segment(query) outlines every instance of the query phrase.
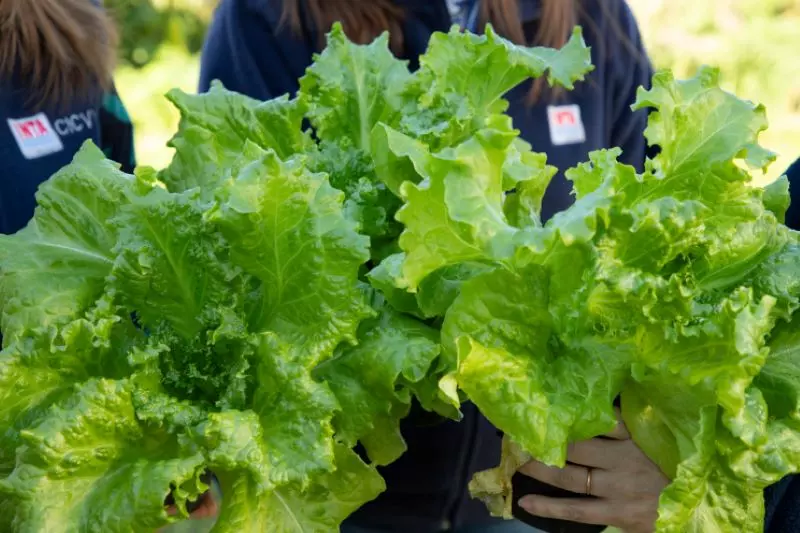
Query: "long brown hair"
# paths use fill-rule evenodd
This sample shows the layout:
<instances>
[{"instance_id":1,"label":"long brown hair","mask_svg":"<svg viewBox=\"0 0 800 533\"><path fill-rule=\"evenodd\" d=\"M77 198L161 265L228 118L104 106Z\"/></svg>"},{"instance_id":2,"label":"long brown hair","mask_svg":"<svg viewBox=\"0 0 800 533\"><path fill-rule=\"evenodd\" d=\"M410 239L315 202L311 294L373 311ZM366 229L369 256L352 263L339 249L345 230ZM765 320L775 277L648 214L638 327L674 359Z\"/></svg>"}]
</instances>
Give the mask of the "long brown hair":
<instances>
[{"instance_id":1,"label":"long brown hair","mask_svg":"<svg viewBox=\"0 0 800 533\"><path fill-rule=\"evenodd\" d=\"M37 108L46 105L61 105L73 99L88 96L97 89L107 89L110 85L116 54L117 34L114 24L104 10L89 0L0 0L0 78L8 78L17 74L30 94L30 104Z\"/></svg>"},{"instance_id":2,"label":"long brown hair","mask_svg":"<svg viewBox=\"0 0 800 533\"><path fill-rule=\"evenodd\" d=\"M401 25L404 12L391 0L283 0L282 22L287 23L295 33L302 33L301 2L306 9L314 26L326 30L336 21L341 21L346 34L352 41L366 44L385 31L390 31L391 47L396 54L402 52L403 45ZM578 8L575 0L542 0L542 11L541 22L531 44L526 41L525 32L519 14L518 0L482 0L481 5L481 20L492 24L498 33L515 43L560 48L565 45L578 19ZM531 102L539 99L545 89L545 81L542 77L534 83L529 96Z\"/></svg>"}]
</instances>

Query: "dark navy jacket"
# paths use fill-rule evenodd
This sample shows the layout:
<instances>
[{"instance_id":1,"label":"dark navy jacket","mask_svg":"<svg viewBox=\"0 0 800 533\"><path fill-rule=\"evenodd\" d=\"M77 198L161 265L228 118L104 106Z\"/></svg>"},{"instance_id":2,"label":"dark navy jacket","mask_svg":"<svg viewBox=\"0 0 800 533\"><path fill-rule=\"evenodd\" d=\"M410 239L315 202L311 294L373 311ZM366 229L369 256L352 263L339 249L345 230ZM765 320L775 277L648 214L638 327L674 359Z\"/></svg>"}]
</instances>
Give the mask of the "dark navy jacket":
<instances>
[{"instance_id":1,"label":"dark navy jacket","mask_svg":"<svg viewBox=\"0 0 800 533\"><path fill-rule=\"evenodd\" d=\"M786 172L790 185L790 192L792 201L786 215L786 225L796 230L800 230L800 159L798 159Z\"/></svg>"},{"instance_id":2,"label":"dark navy jacket","mask_svg":"<svg viewBox=\"0 0 800 533\"><path fill-rule=\"evenodd\" d=\"M622 0L583 0L583 24L587 43L592 47L594 71L584 83L558 101L529 106L523 101L530 85L525 85L509 93L510 114L522 137L533 144L535 150L546 153L554 166L565 169L587 160L588 151L615 146L623 147L623 161L641 168L646 148L643 133L647 116L629 111L638 86L650 84L651 71L632 12ZM348 523L388 531L424 533L490 522L483 504L470 500L466 486L474 472L495 466L500 456L500 436L472 404L465 404L462 423L443 422L416 409L403 423L402 432L408 443L408 452L397 462L381 470L389 485L386 493L357 512ZM320 36L307 22L308 34L299 37L279 25L281 2L277 0L221 0L203 51L200 90L207 91L212 80L219 79L227 88L263 100L298 91L298 80L310 64ZM407 9L403 25L405 58L415 68L418 56L425 51L431 32L448 30L452 22L444 0L396 0ZM556 118L569 111L567 120L576 121L575 106L579 111L586 140L562 143L548 120L548 106ZM546 218L572 204L571 189L562 176L557 177L545 196L544 213ZM540 19L540 0L521 0L521 17L528 37L535 35Z\"/></svg>"},{"instance_id":3,"label":"dark navy jacket","mask_svg":"<svg viewBox=\"0 0 800 533\"><path fill-rule=\"evenodd\" d=\"M0 80L0 233L13 233L24 227L33 215L35 204L35 193L39 185L62 167L69 163L82 144L89 138L102 148L109 157L122 164L125 170L130 171L134 165L132 127L122 104L115 93L104 94L99 89L95 96L72 102L65 106L54 106L34 110L29 104L29 93L21 83L11 80L4 83Z\"/></svg>"},{"instance_id":4,"label":"dark navy jacket","mask_svg":"<svg viewBox=\"0 0 800 533\"><path fill-rule=\"evenodd\" d=\"M14 78L0 80L0 233L10 234L22 229L33 215L35 206L35 193L39 185L62 167L69 163L82 144L90 138L105 152L108 157L120 163L125 171L131 172L135 165L133 145L133 132L130 119L115 90L105 94L98 88L95 95L61 105L35 109L30 105L30 92L24 80ZM102 10L103 0L88 0Z\"/></svg>"}]
</instances>

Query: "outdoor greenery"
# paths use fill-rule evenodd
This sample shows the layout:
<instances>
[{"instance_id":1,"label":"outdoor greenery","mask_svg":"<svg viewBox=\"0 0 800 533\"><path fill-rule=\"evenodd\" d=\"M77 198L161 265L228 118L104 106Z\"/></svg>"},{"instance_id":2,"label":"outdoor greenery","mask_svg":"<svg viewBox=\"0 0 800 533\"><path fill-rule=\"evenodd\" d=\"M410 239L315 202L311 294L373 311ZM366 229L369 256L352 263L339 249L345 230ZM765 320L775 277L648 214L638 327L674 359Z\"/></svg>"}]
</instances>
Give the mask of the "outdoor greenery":
<instances>
[{"instance_id":1,"label":"outdoor greenery","mask_svg":"<svg viewBox=\"0 0 800 533\"><path fill-rule=\"evenodd\" d=\"M775 179L800 153L800 84L792 82L800 79L800 56L797 52L797 29L800 25L800 0L629 0L639 20L650 55L657 66L673 69L678 77L690 77L702 63L720 67L725 87L741 96L766 105L771 128L763 137L763 144L779 153L779 160L771 167L766 179ZM114 11L122 27L123 44L117 82L137 127L137 151L140 162L162 167L170 160L171 153L164 143L176 129L178 114L162 96L170 89L176 86L186 91L196 90L198 75L198 57L204 29L211 17L215 0L111 0L106 2Z\"/></svg>"},{"instance_id":2,"label":"outdoor greenery","mask_svg":"<svg viewBox=\"0 0 800 533\"><path fill-rule=\"evenodd\" d=\"M122 64L141 68L158 58L157 51L165 44L181 44L192 54L198 53L202 45L209 18L213 10L213 3L205 0L108 0L105 4L120 24L121 28L120 57Z\"/></svg>"},{"instance_id":3,"label":"outdoor greenery","mask_svg":"<svg viewBox=\"0 0 800 533\"><path fill-rule=\"evenodd\" d=\"M649 52L657 66L672 69L677 77L690 77L702 63L720 67L725 87L738 95L766 105L770 128L762 138L762 144L781 154L767 176L774 178L786 169L800 154L800 82L800 55L796 52L798 44L797 32L800 27L800 0L629 0L639 20Z\"/></svg>"}]
</instances>

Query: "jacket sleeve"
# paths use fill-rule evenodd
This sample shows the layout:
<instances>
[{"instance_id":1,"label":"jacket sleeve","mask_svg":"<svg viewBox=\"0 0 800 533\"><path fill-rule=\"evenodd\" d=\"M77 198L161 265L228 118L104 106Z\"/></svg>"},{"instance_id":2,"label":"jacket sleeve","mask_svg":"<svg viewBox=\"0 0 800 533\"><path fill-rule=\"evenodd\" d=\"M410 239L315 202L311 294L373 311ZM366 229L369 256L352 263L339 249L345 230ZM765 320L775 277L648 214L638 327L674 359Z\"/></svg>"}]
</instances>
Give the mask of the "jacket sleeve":
<instances>
[{"instance_id":1,"label":"jacket sleeve","mask_svg":"<svg viewBox=\"0 0 800 533\"><path fill-rule=\"evenodd\" d=\"M800 494L800 476L794 475L785 478L778 483L766 489L765 494L765 533L794 533L800 530Z\"/></svg>"},{"instance_id":2,"label":"jacket sleeve","mask_svg":"<svg viewBox=\"0 0 800 533\"><path fill-rule=\"evenodd\" d=\"M289 29L277 28L279 15L274 12L276 3L263 1L254 4L249 0L222 0L216 11L202 50L199 91L206 92L214 80L220 81L226 88L260 100L265 100L297 91L298 80L311 60L311 52L302 39L293 35Z\"/></svg>"},{"instance_id":3,"label":"jacket sleeve","mask_svg":"<svg viewBox=\"0 0 800 533\"><path fill-rule=\"evenodd\" d=\"M618 2L609 2L609 9L615 10L610 18L606 46L606 60L612 63L610 82L607 94L609 95L610 137L608 146L617 146L623 149L621 161L642 170L646 156L652 157L657 151L648 148L644 133L647 124L648 110L631 111L630 107L636 101L636 94L639 87L650 88L653 69L642 40L639 28L632 11L624 0Z\"/></svg>"},{"instance_id":4,"label":"jacket sleeve","mask_svg":"<svg viewBox=\"0 0 800 533\"><path fill-rule=\"evenodd\" d=\"M106 93L99 111L101 132L101 148L107 157L122 165L122 170L131 174L136 166L134 143L134 134L132 122L115 88L111 90Z\"/></svg>"},{"instance_id":5,"label":"jacket sleeve","mask_svg":"<svg viewBox=\"0 0 800 533\"><path fill-rule=\"evenodd\" d=\"M795 230L800 231L800 158L787 170L786 174L789 180L790 186L791 203L786 215L786 225Z\"/></svg>"}]
</instances>

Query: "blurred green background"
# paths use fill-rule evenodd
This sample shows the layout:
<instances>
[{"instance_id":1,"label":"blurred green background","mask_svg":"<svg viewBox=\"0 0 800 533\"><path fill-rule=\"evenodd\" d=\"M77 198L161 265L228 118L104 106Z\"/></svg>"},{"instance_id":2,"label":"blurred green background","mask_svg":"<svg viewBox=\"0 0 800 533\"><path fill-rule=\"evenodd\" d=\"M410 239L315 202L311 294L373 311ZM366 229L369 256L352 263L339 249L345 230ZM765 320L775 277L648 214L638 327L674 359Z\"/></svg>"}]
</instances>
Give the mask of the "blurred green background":
<instances>
[{"instance_id":1,"label":"blurred green background","mask_svg":"<svg viewBox=\"0 0 800 533\"><path fill-rule=\"evenodd\" d=\"M779 154L779 159L771 168L767 178L774 179L800 154L800 53L800 0L629 0L639 20L648 50L657 67L673 69L678 77L691 76L700 64L708 64L720 67L726 88L741 96L766 105L771 128L762 137L763 144ZM160 167L166 165L172 156L165 144L176 128L178 115L162 95L176 86L187 91L195 91L198 75L198 57L206 27L212 15L216 0L105 0L122 28L121 62L116 76L119 89L136 125L137 152L140 163Z\"/></svg>"}]
</instances>

